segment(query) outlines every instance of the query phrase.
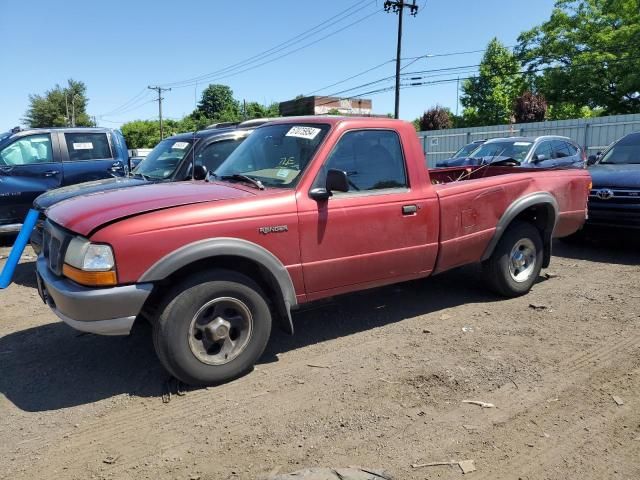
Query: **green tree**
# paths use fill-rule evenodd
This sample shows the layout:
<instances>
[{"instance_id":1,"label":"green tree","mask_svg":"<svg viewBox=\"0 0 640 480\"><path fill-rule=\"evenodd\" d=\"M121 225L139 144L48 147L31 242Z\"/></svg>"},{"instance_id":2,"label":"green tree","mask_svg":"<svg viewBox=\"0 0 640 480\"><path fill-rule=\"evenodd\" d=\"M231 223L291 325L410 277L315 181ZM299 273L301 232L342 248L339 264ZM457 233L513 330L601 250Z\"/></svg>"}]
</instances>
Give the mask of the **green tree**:
<instances>
[{"instance_id":1,"label":"green tree","mask_svg":"<svg viewBox=\"0 0 640 480\"><path fill-rule=\"evenodd\" d=\"M135 120L124 124L121 126L121 130L125 138L128 148L134 149L137 148L152 148L160 141L159 122L152 120Z\"/></svg>"},{"instance_id":2,"label":"green tree","mask_svg":"<svg viewBox=\"0 0 640 480\"><path fill-rule=\"evenodd\" d=\"M245 111L244 113L247 119L264 118L279 117L279 103L273 103L269 105L264 105L258 102L247 102L245 107Z\"/></svg>"},{"instance_id":3,"label":"green tree","mask_svg":"<svg viewBox=\"0 0 640 480\"><path fill-rule=\"evenodd\" d=\"M212 121L236 121L240 119L240 113L239 102L233 98L233 92L229 86L217 84L210 84L202 93L201 100L197 107L196 111Z\"/></svg>"},{"instance_id":4,"label":"green tree","mask_svg":"<svg viewBox=\"0 0 640 480\"><path fill-rule=\"evenodd\" d=\"M463 114L465 125L485 125L509 123L512 117L512 106L515 99L526 89L526 83L521 71L520 63L515 55L495 38L490 41L480 64L478 76L465 81L462 86L463 93L460 100L464 108Z\"/></svg>"},{"instance_id":5,"label":"green tree","mask_svg":"<svg viewBox=\"0 0 640 480\"><path fill-rule=\"evenodd\" d=\"M86 111L88 100L86 96L86 86L83 82L69 79L65 88L57 84L53 89L47 91L42 95L36 94L28 96L30 104L23 119L24 123L32 128L45 127L81 126L93 126L94 124Z\"/></svg>"},{"instance_id":6,"label":"green tree","mask_svg":"<svg viewBox=\"0 0 640 480\"><path fill-rule=\"evenodd\" d=\"M640 57L637 52L640 45L640 0L557 0L550 19L542 24L519 35L518 56L535 77L537 89L542 92L557 113L567 109L579 114L584 106L589 107L587 113L600 106L605 114L616 114L640 112Z\"/></svg>"}]
</instances>

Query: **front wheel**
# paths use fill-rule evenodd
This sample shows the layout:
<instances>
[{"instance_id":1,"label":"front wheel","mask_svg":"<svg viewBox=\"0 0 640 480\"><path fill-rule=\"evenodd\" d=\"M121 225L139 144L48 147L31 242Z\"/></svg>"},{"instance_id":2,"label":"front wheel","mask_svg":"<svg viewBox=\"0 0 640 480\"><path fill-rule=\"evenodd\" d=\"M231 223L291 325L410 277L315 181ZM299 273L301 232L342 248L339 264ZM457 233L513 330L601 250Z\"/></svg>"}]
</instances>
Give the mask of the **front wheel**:
<instances>
[{"instance_id":1,"label":"front wheel","mask_svg":"<svg viewBox=\"0 0 640 480\"><path fill-rule=\"evenodd\" d=\"M491 289L497 293L506 297L515 297L525 294L531 289L541 270L543 258L543 245L539 230L532 223L518 221L511 224L498 243L491 257L483 263L483 271L485 278Z\"/></svg>"},{"instance_id":2,"label":"front wheel","mask_svg":"<svg viewBox=\"0 0 640 480\"><path fill-rule=\"evenodd\" d=\"M154 345L158 356L165 369L182 382L192 385L210 385L230 380L250 370L265 349L271 331L271 313L261 289L250 279L238 273L221 270L196 275L180 284L168 297L167 302L153 325Z\"/></svg>"}]
</instances>

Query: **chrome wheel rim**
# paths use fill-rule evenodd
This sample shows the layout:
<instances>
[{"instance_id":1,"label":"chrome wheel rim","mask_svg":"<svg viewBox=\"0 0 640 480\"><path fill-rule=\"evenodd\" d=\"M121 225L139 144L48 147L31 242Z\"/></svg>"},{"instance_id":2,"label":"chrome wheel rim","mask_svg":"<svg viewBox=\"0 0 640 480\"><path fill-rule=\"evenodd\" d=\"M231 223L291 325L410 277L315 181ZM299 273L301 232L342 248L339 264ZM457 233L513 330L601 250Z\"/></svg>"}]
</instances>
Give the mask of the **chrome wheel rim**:
<instances>
[{"instance_id":1,"label":"chrome wheel rim","mask_svg":"<svg viewBox=\"0 0 640 480\"><path fill-rule=\"evenodd\" d=\"M530 279L535 269L537 255L534 243L529 238L525 238L518 241L511 250L509 261L509 272L513 280L519 283L525 282Z\"/></svg>"},{"instance_id":2,"label":"chrome wheel rim","mask_svg":"<svg viewBox=\"0 0 640 480\"><path fill-rule=\"evenodd\" d=\"M219 297L208 302L199 309L191 320L189 331L189 347L196 358L205 364L214 365L222 365L230 362L244 351L251 337L253 326L253 317L248 307L241 300L231 297Z\"/></svg>"}]
</instances>

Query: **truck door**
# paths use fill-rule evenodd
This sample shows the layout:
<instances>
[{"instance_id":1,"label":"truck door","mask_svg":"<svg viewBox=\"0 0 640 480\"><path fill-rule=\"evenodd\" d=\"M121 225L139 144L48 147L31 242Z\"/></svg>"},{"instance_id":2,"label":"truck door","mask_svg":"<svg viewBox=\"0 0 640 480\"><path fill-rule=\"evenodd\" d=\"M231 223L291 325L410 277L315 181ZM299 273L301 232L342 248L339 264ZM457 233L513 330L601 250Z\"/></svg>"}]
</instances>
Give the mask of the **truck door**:
<instances>
[{"instance_id":1,"label":"truck door","mask_svg":"<svg viewBox=\"0 0 640 480\"><path fill-rule=\"evenodd\" d=\"M0 150L0 223L21 222L27 211L31 206L34 199L43 192L60 186L63 178L63 170L59 158L57 146L51 133L40 133L20 137Z\"/></svg>"},{"instance_id":2,"label":"truck door","mask_svg":"<svg viewBox=\"0 0 640 480\"><path fill-rule=\"evenodd\" d=\"M124 161L114 156L107 132L99 132L91 131L81 132L76 131L72 132L59 132L64 168L64 184L67 185L117 176L123 176L125 172L125 165Z\"/></svg>"},{"instance_id":3,"label":"truck door","mask_svg":"<svg viewBox=\"0 0 640 480\"><path fill-rule=\"evenodd\" d=\"M347 172L350 188L349 192L335 192L328 200L317 202L309 198L299 200L300 241L305 288L308 294L334 289L350 290L350 286L369 283L385 283L384 279L396 279L431 270L437 243L427 244L437 233L437 223L431 231L428 222L440 220L427 217L437 211L437 207L426 208L427 202L419 188L411 188L399 136L394 130L353 130L347 132L340 138L314 181L313 187L324 186L328 169L337 169Z\"/></svg>"}]
</instances>

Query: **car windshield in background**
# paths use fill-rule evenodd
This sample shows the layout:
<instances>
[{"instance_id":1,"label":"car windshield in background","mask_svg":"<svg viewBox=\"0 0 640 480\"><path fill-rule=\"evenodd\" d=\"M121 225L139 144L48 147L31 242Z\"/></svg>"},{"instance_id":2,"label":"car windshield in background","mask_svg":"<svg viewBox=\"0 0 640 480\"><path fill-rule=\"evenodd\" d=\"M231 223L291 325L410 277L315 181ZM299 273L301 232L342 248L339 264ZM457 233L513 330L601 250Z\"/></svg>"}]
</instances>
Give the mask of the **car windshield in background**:
<instances>
[{"instance_id":1,"label":"car windshield in background","mask_svg":"<svg viewBox=\"0 0 640 480\"><path fill-rule=\"evenodd\" d=\"M532 146L532 142L522 141L510 141L508 142L502 142L486 143L473 152L473 157L507 157L512 158L521 163L526 157Z\"/></svg>"},{"instance_id":2,"label":"car windshield in background","mask_svg":"<svg viewBox=\"0 0 640 480\"><path fill-rule=\"evenodd\" d=\"M274 187L291 188L296 184L329 130L329 125L319 124L278 124L259 128L252 133L241 145L237 147L215 172L216 177L231 177L235 175L243 175L259 181L266 187Z\"/></svg>"},{"instance_id":3,"label":"car windshield in background","mask_svg":"<svg viewBox=\"0 0 640 480\"><path fill-rule=\"evenodd\" d=\"M141 161L132 173L155 179L165 179L171 176L189 151L192 142L188 140L187 141L171 139L165 139L153 148L146 158Z\"/></svg>"},{"instance_id":4,"label":"car windshield in background","mask_svg":"<svg viewBox=\"0 0 640 480\"><path fill-rule=\"evenodd\" d=\"M633 134L623 138L612 146L603 156L600 162L602 164L640 164L640 133L638 134Z\"/></svg>"},{"instance_id":5,"label":"car windshield in background","mask_svg":"<svg viewBox=\"0 0 640 480\"><path fill-rule=\"evenodd\" d=\"M480 147L480 145L476 144L469 144L467 145L466 145L460 149L454 154L452 158L460 158L472 156L470 154Z\"/></svg>"}]
</instances>

